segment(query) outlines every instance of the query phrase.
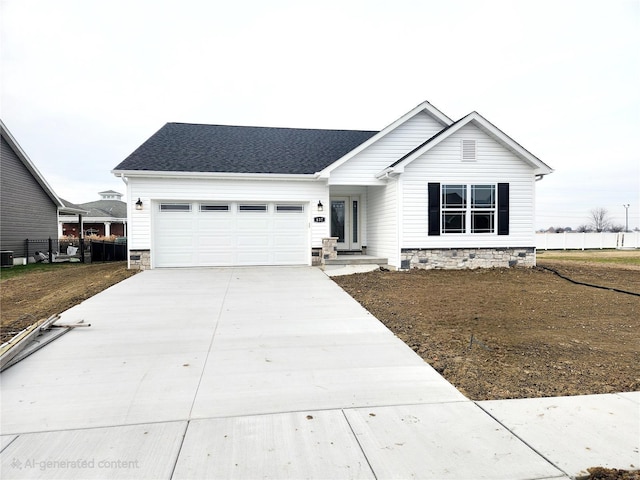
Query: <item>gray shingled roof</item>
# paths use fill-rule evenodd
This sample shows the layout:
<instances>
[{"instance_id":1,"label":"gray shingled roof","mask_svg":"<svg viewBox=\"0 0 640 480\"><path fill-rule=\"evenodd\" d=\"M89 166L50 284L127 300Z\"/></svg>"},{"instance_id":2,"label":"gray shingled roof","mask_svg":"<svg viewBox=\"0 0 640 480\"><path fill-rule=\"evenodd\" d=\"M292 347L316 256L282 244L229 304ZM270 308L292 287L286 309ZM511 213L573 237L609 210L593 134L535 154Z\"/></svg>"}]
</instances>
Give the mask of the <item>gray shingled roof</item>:
<instances>
[{"instance_id":1,"label":"gray shingled roof","mask_svg":"<svg viewBox=\"0 0 640 480\"><path fill-rule=\"evenodd\" d=\"M63 199L61 199L66 207L60 211L65 215L76 215L80 211L84 217L95 218L107 218L111 217L116 218L127 218L126 204L125 202L116 200L100 200L77 205Z\"/></svg>"},{"instance_id":2,"label":"gray shingled roof","mask_svg":"<svg viewBox=\"0 0 640 480\"><path fill-rule=\"evenodd\" d=\"M321 170L378 133L373 131L330 130L232 126L174 123L167 123L113 170L250 173L297 174L312 174Z\"/></svg>"},{"instance_id":3,"label":"gray shingled roof","mask_svg":"<svg viewBox=\"0 0 640 480\"><path fill-rule=\"evenodd\" d=\"M59 209L61 214L74 215L79 213L86 214L88 210L79 205L72 203L65 199L60 197L61 203L62 201L63 207Z\"/></svg>"},{"instance_id":4,"label":"gray shingled roof","mask_svg":"<svg viewBox=\"0 0 640 480\"><path fill-rule=\"evenodd\" d=\"M126 218L127 214L125 202L117 200L100 200L81 204L79 205L88 211L87 217L103 217Z\"/></svg>"}]
</instances>

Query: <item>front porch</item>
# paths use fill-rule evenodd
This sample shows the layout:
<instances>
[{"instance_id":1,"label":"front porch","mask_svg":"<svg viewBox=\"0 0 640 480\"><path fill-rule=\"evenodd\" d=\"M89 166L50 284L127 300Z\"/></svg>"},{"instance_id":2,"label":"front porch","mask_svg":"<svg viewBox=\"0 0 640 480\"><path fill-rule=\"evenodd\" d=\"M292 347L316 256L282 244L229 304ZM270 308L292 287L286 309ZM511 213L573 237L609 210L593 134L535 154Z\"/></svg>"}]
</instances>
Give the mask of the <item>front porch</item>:
<instances>
[{"instance_id":1,"label":"front porch","mask_svg":"<svg viewBox=\"0 0 640 480\"><path fill-rule=\"evenodd\" d=\"M372 271L380 269L390 269L388 265L388 259L355 252L351 252L345 253L339 252L335 258L325 259L322 268L329 277L334 276L347 275Z\"/></svg>"},{"instance_id":2,"label":"front porch","mask_svg":"<svg viewBox=\"0 0 640 480\"><path fill-rule=\"evenodd\" d=\"M368 265L387 266L388 262L387 258L378 257L354 252L345 253L338 251L337 257L332 259L326 259L324 262L325 266L364 265Z\"/></svg>"}]
</instances>

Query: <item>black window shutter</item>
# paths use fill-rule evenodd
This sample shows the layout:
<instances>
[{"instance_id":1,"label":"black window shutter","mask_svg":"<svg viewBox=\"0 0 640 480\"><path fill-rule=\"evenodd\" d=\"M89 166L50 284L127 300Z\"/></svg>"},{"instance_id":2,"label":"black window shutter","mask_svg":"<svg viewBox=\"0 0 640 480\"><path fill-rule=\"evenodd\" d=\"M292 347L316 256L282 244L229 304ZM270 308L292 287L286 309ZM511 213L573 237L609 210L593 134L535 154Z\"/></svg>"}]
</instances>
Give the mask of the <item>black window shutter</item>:
<instances>
[{"instance_id":1,"label":"black window shutter","mask_svg":"<svg viewBox=\"0 0 640 480\"><path fill-rule=\"evenodd\" d=\"M428 236L440 235L440 183L428 183Z\"/></svg>"},{"instance_id":2,"label":"black window shutter","mask_svg":"<svg viewBox=\"0 0 640 480\"><path fill-rule=\"evenodd\" d=\"M498 225L498 235L509 235L509 183L498 183L497 202L498 200L498 217L497 221Z\"/></svg>"}]
</instances>

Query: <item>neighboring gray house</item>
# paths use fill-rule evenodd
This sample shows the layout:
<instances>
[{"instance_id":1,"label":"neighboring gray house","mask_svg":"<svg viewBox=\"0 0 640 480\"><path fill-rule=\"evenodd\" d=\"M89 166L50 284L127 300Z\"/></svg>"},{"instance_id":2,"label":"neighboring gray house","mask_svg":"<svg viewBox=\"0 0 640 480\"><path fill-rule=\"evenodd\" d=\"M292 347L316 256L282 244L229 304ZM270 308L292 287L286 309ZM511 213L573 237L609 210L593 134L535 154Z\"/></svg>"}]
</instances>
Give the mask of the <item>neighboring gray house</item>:
<instances>
[{"instance_id":1,"label":"neighboring gray house","mask_svg":"<svg viewBox=\"0 0 640 480\"><path fill-rule=\"evenodd\" d=\"M1 144L0 157L0 251L13 251L14 263L20 263L27 255L25 244L26 239L38 240L57 239L58 233L58 212L67 209L15 139L2 121L0 121Z\"/></svg>"},{"instance_id":2,"label":"neighboring gray house","mask_svg":"<svg viewBox=\"0 0 640 480\"><path fill-rule=\"evenodd\" d=\"M87 212L82 216L82 227L80 227L80 217L77 215L60 215L59 219L60 231L60 236L64 236L79 237L80 229L82 228L84 236L94 235L107 236L113 235L117 237L126 237L126 225L127 209L126 203L121 200L123 195L118 192L111 190L99 192L101 199L96 201L76 205Z\"/></svg>"},{"instance_id":3,"label":"neighboring gray house","mask_svg":"<svg viewBox=\"0 0 640 480\"><path fill-rule=\"evenodd\" d=\"M475 111L455 121L425 101L378 132L167 123L112 171L127 183L129 264L143 268L202 266L267 265L313 265L337 252L363 253L387 260L391 268L467 268L520 265L535 266L534 206L536 182L553 170Z\"/></svg>"}]
</instances>

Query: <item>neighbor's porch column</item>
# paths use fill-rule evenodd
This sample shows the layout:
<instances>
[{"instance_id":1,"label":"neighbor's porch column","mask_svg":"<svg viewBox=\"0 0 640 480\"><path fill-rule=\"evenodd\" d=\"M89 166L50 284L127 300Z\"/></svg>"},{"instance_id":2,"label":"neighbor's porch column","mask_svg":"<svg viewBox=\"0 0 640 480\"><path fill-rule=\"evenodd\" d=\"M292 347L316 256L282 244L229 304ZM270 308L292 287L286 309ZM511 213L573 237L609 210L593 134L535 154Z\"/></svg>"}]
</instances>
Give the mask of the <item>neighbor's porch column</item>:
<instances>
[{"instance_id":1,"label":"neighbor's porch column","mask_svg":"<svg viewBox=\"0 0 640 480\"><path fill-rule=\"evenodd\" d=\"M111 222L104 222L105 232L105 237L111 236L110 235L110 228Z\"/></svg>"}]
</instances>

